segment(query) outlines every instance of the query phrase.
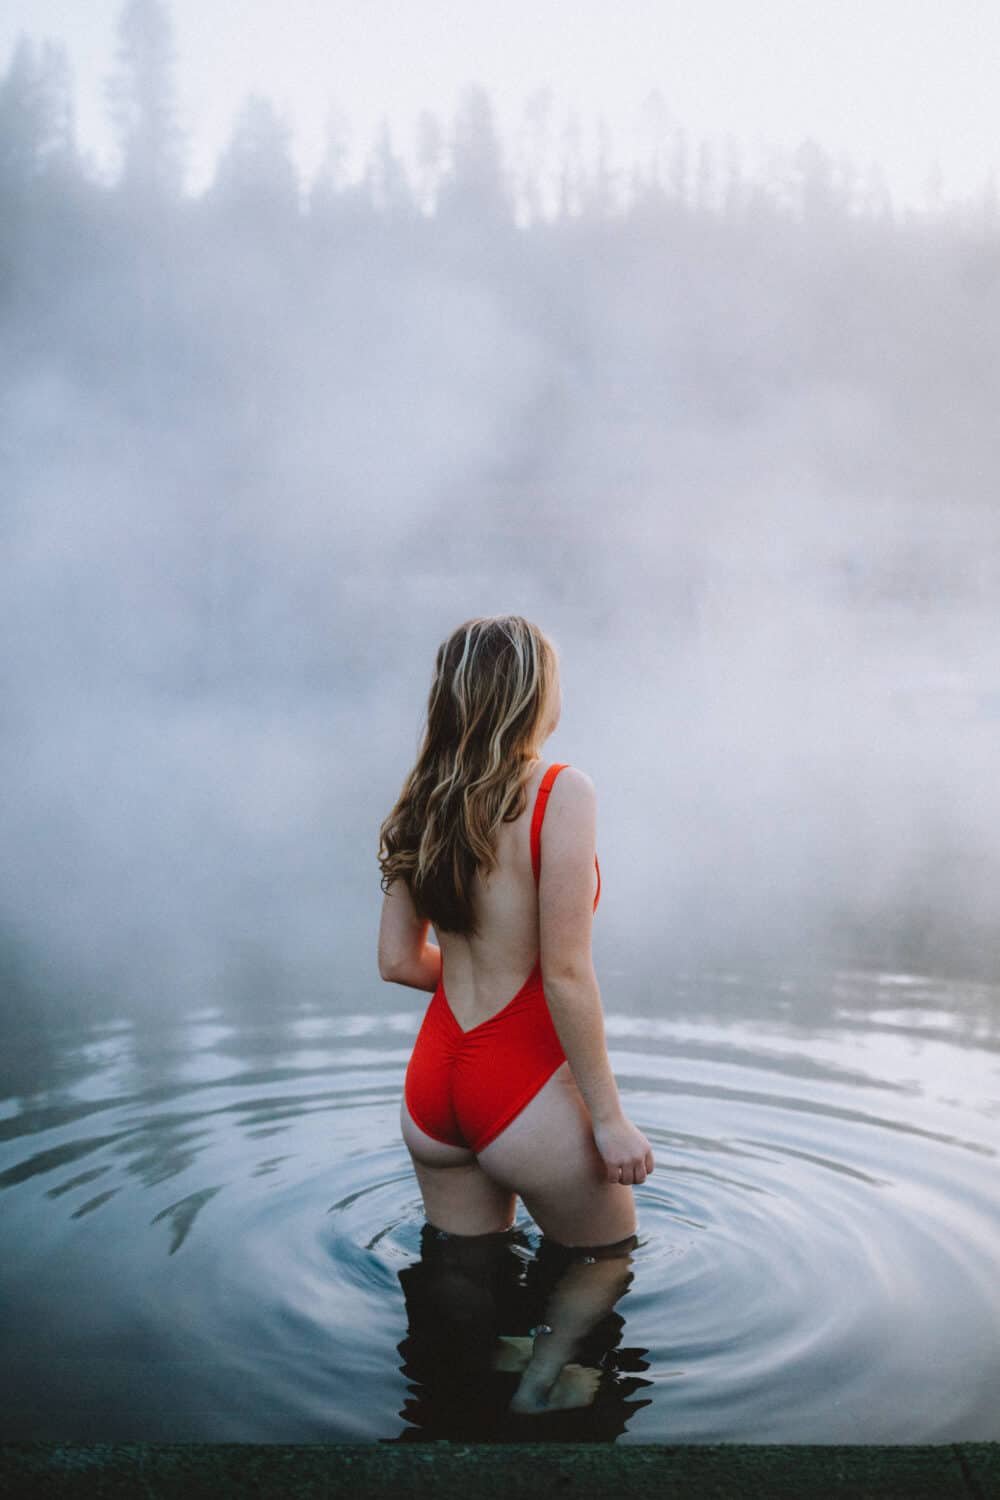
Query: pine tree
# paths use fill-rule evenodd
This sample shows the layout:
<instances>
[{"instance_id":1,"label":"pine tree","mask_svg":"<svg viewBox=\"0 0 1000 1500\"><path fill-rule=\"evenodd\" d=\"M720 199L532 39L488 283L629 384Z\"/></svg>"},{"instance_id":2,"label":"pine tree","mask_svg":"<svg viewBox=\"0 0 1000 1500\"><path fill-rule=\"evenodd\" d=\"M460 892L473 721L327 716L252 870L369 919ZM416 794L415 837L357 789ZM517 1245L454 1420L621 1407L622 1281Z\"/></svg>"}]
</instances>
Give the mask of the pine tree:
<instances>
[{"instance_id":1,"label":"pine tree","mask_svg":"<svg viewBox=\"0 0 1000 1500\"><path fill-rule=\"evenodd\" d=\"M71 163L75 155L72 99L69 62L64 46L46 41L39 51L26 36L20 35L15 45L7 72L0 82L0 191L17 190Z\"/></svg>"},{"instance_id":2,"label":"pine tree","mask_svg":"<svg viewBox=\"0 0 1000 1500\"><path fill-rule=\"evenodd\" d=\"M177 126L174 75L175 56L170 15L162 0L127 0L118 22L117 68L106 83L106 95L121 157L120 185L130 194L142 197L167 198L179 195L183 178L182 133Z\"/></svg>"}]
</instances>

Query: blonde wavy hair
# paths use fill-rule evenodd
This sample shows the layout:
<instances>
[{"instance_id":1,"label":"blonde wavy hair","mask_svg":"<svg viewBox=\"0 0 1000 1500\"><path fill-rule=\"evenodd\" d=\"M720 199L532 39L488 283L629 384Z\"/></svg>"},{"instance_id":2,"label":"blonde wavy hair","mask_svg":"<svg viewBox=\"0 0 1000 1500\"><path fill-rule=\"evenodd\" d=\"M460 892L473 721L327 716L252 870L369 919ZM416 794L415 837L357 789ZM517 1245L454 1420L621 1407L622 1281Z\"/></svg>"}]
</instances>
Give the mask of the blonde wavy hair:
<instances>
[{"instance_id":1,"label":"blonde wavy hair","mask_svg":"<svg viewBox=\"0 0 1000 1500\"><path fill-rule=\"evenodd\" d=\"M537 754L536 740L559 668L555 645L538 627L516 614L467 619L439 646L428 703L426 727L416 762L406 779L395 806L380 826L378 855L383 892L400 876L407 881L416 911L439 930L476 935L478 928L473 902L475 873L480 867L487 875L496 865L496 837L502 823L515 820L526 807L526 763Z\"/></svg>"}]
</instances>

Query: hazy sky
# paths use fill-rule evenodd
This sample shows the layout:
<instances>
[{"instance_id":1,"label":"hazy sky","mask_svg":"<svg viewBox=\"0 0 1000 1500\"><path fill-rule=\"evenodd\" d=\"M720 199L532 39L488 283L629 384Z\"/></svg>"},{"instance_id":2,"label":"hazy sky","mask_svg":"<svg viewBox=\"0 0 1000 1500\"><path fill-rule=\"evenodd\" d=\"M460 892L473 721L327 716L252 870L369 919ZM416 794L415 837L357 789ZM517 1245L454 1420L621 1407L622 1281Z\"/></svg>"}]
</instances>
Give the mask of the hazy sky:
<instances>
[{"instance_id":1,"label":"hazy sky","mask_svg":"<svg viewBox=\"0 0 1000 1500\"><path fill-rule=\"evenodd\" d=\"M751 163L766 145L792 145L810 133L835 154L845 150L862 170L873 160L883 165L896 203L921 203L932 163L943 170L946 197L977 193L1000 160L1000 4L990 0L696 0L450 0L172 0L183 124L189 133L190 187L201 189L246 91L265 90L293 123L296 158L306 175L318 164L326 112L333 105L352 125L351 171L355 173L383 113L398 147L408 156L414 120L423 106L449 118L464 84L475 80L491 91L504 131L514 131L527 95L548 84L554 92L556 126L572 108L580 114L588 160L599 113L612 129L619 162L638 152L642 101L653 88L661 89L672 117L699 138L733 135L745 144ZM101 87L112 63L118 0L6 0L0 20L0 47L5 64L18 32L65 41L75 70L78 139L103 164L114 164Z\"/></svg>"}]
</instances>

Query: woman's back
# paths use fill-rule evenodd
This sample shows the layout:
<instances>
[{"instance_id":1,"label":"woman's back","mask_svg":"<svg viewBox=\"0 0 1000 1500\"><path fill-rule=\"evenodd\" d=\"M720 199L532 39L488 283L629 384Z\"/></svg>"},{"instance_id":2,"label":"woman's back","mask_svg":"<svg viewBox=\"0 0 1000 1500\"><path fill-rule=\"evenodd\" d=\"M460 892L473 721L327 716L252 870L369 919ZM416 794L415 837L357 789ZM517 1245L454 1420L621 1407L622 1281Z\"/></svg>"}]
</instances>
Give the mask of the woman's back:
<instances>
[{"instance_id":1,"label":"woman's back","mask_svg":"<svg viewBox=\"0 0 1000 1500\"><path fill-rule=\"evenodd\" d=\"M584 775L566 782L565 816L555 828L555 860L542 859L542 828L556 777L572 768L553 762L542 776L529 778L535 792L529 801L528 856L532 890L547 864L555 865L555 882L533 902L534 912L524 910L518 840L512 843L510 864L502 871L509 899L493 881L494 927L480 934L475 950L466 936L458 948L458 968L466 973L474 1000L482 1001L484 984L490 988L489 1005L476 1014L460 1011L450 997L451 974L442 951L439 981L425 1014L406 1073L404 1092L411 1118L427 1136L441 1143L467 1147L478 1153L497 1138L567 1060L546 999L542 949L547 946L556 977L591 969L589 933L593 905L581 925L582 876L589 883L599 872L593 846L593 820L585 812L592 804L592 786ZM519 942L528 937L533 945L515 972L498 944L506 927ZM520 931L511 926L511 916L521 916Z\"/></svg>"},{"instance_id":2,"label":"woman's back","mask_svg":"<svg viewBox=\"0 0 1000 1500\"><path fill-rule=\"evenodd\" d=\"M526 777L526 809L513 822L501 824L497 834L495 867L485 879L478 870L474 882L478 935L434 931L442 954L442 985L452 1012L462 1030L468 1030L499 1012L523 985L540 955L540 884L542 827L551 827L560 811L590 789L589 777L565 762L546 765L541 759L532 765ZM593 906L596 910L600 887L600 873L595 853Z\"/></svg>"},{"instance_id":3,"label":"woman's back","mask_svg":"<svg viewBox=\"0 0 1000 1500\"><path fill-rule=\"evenodd\" d=\"M400 1104L400 1127L419 1180L428 1220L444 1232L476 1236L511 1226L516 1194L545 1233L568 1245L617 1245L635 1229L635 1207L627 1188L654 1166L649 1142L624 1115L606 1046L600 992L591 956L592 917L601 890L596 851L596 792L587 774L567 764L544 764L539 750L560 722L561 697L557 655L551 641L529 621L517 615L480 617L462 623L438 648L420 751L394 807L379 829L384 900L379 930L379 973L387 979L432 993L409 1057ZM496 866L483 876L482 855L488 845ZM524 806L513 822L502 819L523 794ZM426 940L432 922L437 942Z\"/></svg>"}]
</instances>

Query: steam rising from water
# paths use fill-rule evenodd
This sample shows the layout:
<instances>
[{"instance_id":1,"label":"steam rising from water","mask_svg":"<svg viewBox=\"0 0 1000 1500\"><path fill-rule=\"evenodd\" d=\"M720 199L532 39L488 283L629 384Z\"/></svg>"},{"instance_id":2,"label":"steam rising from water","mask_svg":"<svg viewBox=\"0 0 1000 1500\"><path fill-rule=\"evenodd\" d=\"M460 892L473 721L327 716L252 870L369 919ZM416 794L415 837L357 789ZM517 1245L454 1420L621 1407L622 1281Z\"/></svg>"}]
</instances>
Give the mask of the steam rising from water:
<instances>
[{"instance_id":1,"label":"steam rising from water","mask_svg":"<svg viewBox=\"0 0 1000 1500\"><path fill-rule=\"evenodd\" d=\"M913 967L988 974L997 957L1000 709L1000 517L996 509L1000 240L990 206L926 219L857 210L821 152L800 157L795 200L737 175L714 207L648 183L624 213L590 196L576 215L519 225L485 97L472 91L454 132L454 167L431 214L372 185L316 193L301 211L285 195L264 111L202 199L151 194L139 178L101 189L64 163L4 179L3 517L0 940L14 1014L65 987L60 1006L142 1009L237 993L247 1005L298 990L350 1008L374 980L378 827L413 759L436 643L465 616L515 610L540 622L561 648L564 712L547 752L586 768L599 790L598 842L607 889L594 939L599 966L626 949L641 968L832 953Z\"/></svg>"}]
</instances>

